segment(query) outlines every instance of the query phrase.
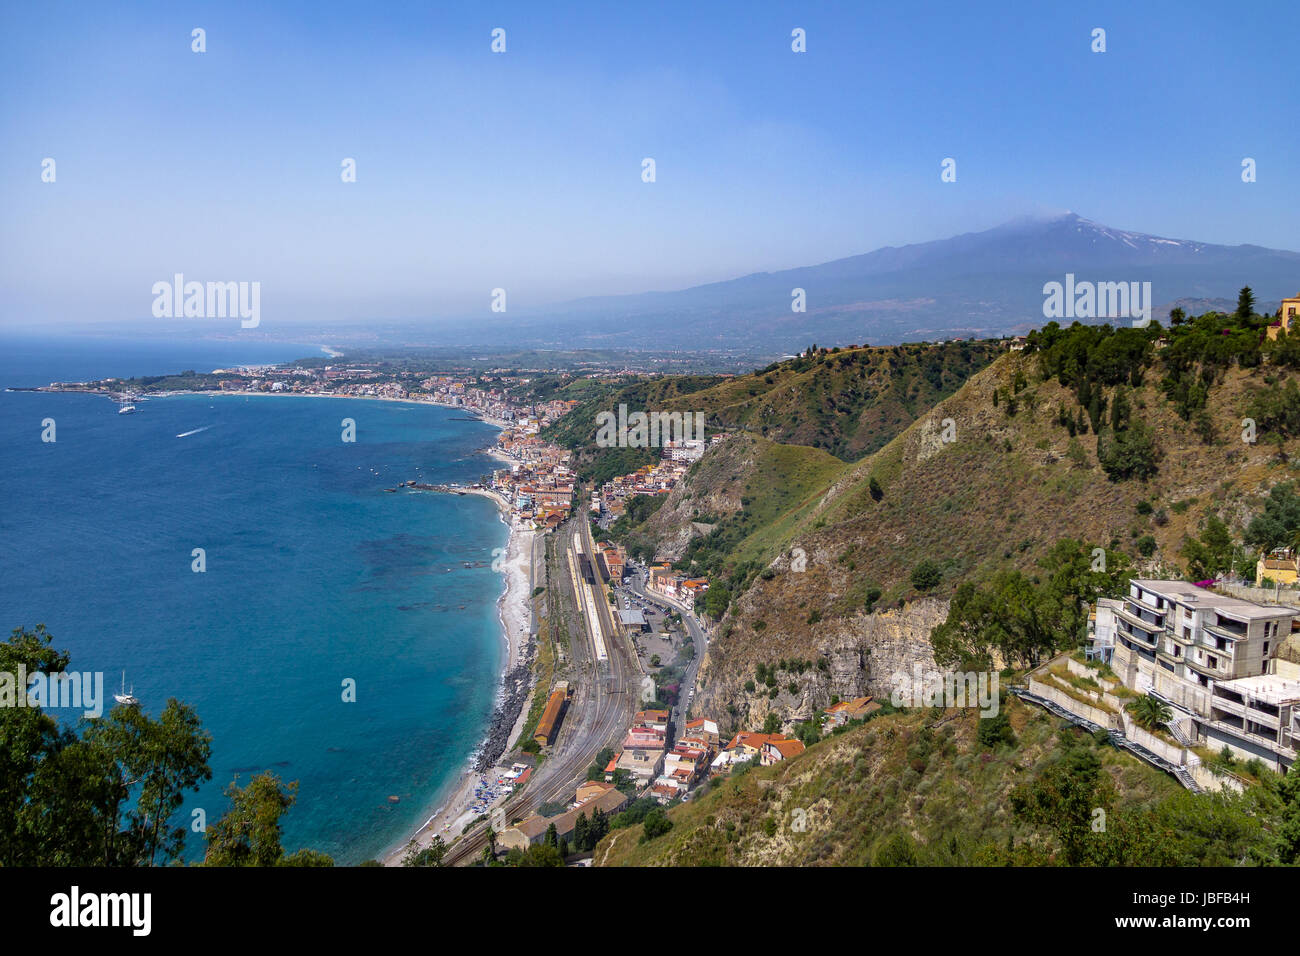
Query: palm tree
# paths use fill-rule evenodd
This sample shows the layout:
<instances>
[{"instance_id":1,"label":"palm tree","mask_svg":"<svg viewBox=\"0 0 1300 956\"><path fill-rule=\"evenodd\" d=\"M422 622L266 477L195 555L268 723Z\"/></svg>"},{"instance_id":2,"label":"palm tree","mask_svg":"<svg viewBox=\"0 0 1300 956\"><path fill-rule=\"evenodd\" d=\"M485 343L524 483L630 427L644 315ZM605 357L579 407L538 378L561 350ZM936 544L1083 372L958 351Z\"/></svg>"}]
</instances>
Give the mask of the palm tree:
<instances>
[{"instance_id":1,"label":"palm tree","mask_svg":"<svg viewBox=\"0 0 1300 956\"><path fill-rule=\"evenodd\" d=\"M1172 717L1172 710L1159 699L1152 695L1148 694L1129 703L1127 709L1134 721L1146 730L1153 731L1170 721Z\"/></svg>"}]
</instances>

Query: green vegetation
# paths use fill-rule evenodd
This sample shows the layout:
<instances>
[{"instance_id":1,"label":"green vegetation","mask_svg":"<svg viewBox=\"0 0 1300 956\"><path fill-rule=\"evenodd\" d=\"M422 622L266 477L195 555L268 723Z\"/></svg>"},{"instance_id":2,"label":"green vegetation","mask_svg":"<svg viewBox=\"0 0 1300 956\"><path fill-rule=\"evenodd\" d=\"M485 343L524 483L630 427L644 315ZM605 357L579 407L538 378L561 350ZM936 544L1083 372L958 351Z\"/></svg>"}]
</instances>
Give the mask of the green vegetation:
<instances>
[{"instance_id":1,"label":"green vegetation","mask_svg":"<svg viewBox=\"0 0 1300 956\"><path fill-rule=\"evenodd\" d=\"M509 850L504 861L504 865L514 867L562 867L564 863L564 858L558 846L544 843L528 847L526 851L516 847Z\"/></svg>"},{"instance_id":2,"label":"green vegetation","mask_svg":"<svg viewBox=\"0 0 1300 956\"><path fill-rule=\"evenodd\" d=\"M1130 701L1126 708L1130 715L1137 724L1146 730L1154 732L1163 728L1172 717L1172 710L1158 698L1147 694Z\"/></svg>"},{"instance_id":3,"label":"green vegetation","mask_svg":"<svg viewBox=\"0 0 1300 956\"><path fill-rule=\"evenodd\" d=\"M715 519L710 533L692 538L676 568L694 576L708 577L710 584L703 611L711 617L720 619L734 595L743 593L783 546L785 537L830 484L844 471L844 465L824 452L746 437L734 440L730 447L718 448L696 466L689 481L708 487L710 477L731 478L741 460L746 467L734 478L742 509L733 514ZM659 532L652 533L653 519L628 532L627 541L653 540Z\"/></svg>"},{"instance_id":4,"label":"green vegetation","mask_svg":"<svg viewBox=\"0 0 1300 956\"><path fill-rule=\"evenodd\" d=\"M673 825L662 808L656 807L647 813L643 821L643 831L640 838L640 842L644 843L662 836L670 831Z\"/></svg>"},{"instance_id":5,"label":"green vegetation","mask_svg":"<svg viewBox=\"0 0 1300 956\"><path fill-rule=\"evenodd\" d=\"M933 630L931 640L936 660L943 665L959 665L962 669L985 670L992 668L994 651L1005 661L1029 665L1064 648L1075 646L1082 637L1086 618L1085 603L1102 596L1115 596L1125 593L1129 571L1128 559L1121 552L1094 548L1078 541L1063 538L1039 564L1046 575L1030 577L1016 570L999 571L982 584L966 581L959 586L944 623Z\"/></svg>"},{"instance_id":6,"label":"green vegetation","mask_svg":"<svg viewBox=\"0 0 1300 956\"><path fill-rule=\"evenodd\" d=\"M627 384L614 380L587 384L581 396L567 389L554 396L580 400L574 410L542 432L542 438L575 450L575 466L581 476L598 484L658 459L658 449L598 448L595 443L597 415L626 404L630 411L703 412L710 430L743 429L781 443L819 448L845 461L856 460L880 448L929 407L956 391L971 376L994 360L1002 347L994 341L976 341L933 346L916 344L877 348L819 349L814 345L804 357L772 364L751 374L737 377L679 376Z\"/></svg>"},{"instance_id":7,"label":"green vegetation","mask_svg":"<svg viewBox=\"0 0 1300 956\"><path fill-rule=\"evenodd\" d=\"M0 646L0 739L0 866L152 866L179 862L187 829L174 823L186 795L213 776L209 764L211 737L191 707L170 698L156 720L136 706L118 705L97 719L83 718L76 730L63 727L15 685L12 675L20 673L53 675L66 673L71 660L67 652L56 650L43 624L33 630L17 629ZM217 865L333 865L328 856L305 850L286 857L279 843L279 817L292 805L295 783L283 788L275 776L264 773L242 788L233 782L226 792L233 802L227 814L208 827L209 863Z\"/></svg>"},{"instance_id":8,"label":"green vegetation","mask_svg":"<svg viewBox=\"0 0 1300 956\"><path fill-rule=\"evenodd\" d=\"M1276 548L1300 545L1300 495L1296 494L1294 482L1283 482L1273 487L1264 503L1262 511L1252 519L1245 532L1245 543L1267 552Z\"/></svg>"},{"instance_id":9,"label":"green vegetation","mask_svg":"<svg viewBox=\"0 0 1300 956\"><path fill-rule=\"evenodd\" d=\"M911 573L910 580L913 587L922 592L928 591L938 586L942 579L942 570L936 562L927 558L918 564Z\"/></svg>"},{"instance_id":10,"label":"green vegetation","mask_svg":"<svg viewBox=\"0 0 1300 956\"><path fill-rule=\"evenodd\" d=\"M1260 784L1241 796L1190 794L1166 775L1074 727L1062 727L1051 715L1008 698L999 720L982 720L970 712L917 710L877 718L815 744L799 758L717 780L699 798L667 810L671 830L652 837L603 841L595 855L602 865L714 866L719 865L1128 865L1173 866L1293 865L1300 861L1300 769L1281 777L1261 771Z\"/></svg>"},{"instance_id":11,"label":"green vegetation","mask_svg":"<svg viewBox=\"0 0 1300 956\"><path fill-rule=\"evenodd\" d=\"M225 795L232 801L229 811L206 831L207 847L204 866L235 867L297 866L302 867L333 866L333 860L328 856L307 849L287 855L282 848L280 819L295 802L297 783L283 784L275 774L266 772L253 777L247 786L242 788L235 781L226 788Z\"/></svg>"},{"instance_id":12,"label":"green vegetation","mask_svg":"<svg viewBox=\"0 0 1300 956\"><path fill-rule=\"evenodd\" d=\"M409 845L401 863L405 867L442 867L447 847L441 836L435 835L430 846L421 850L413 840Z\"/></svg>"},{"instance_id":13,"label":"green vegetation","mask_svg":"<svg viewBox=\"0 0 1300 956\"><path fill-rule=\"evenodd\" d=\"M578 852L591 852L610 830L610 822L605 812L598 808L593 811L590 820L585 812L580 814L575 822L574 835L574 849Z\"/></svg>"}]
</instances>

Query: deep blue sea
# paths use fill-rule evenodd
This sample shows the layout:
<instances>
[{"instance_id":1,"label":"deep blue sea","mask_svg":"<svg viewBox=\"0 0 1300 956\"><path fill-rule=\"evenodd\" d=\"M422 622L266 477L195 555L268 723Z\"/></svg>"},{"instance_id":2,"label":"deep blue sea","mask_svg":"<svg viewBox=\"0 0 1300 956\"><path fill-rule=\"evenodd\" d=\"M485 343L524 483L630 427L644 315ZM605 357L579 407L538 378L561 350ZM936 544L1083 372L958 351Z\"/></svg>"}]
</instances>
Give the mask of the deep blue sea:
<instances>
[{"instance_id":1,"label":"deep blue sea","mask_svg":"<svg viewBox=\"0 0 1300 956\"><path fill-rule=\"evenodd\" d=\"M497 430L450 410L404 403L300 397L179 396L140 402L134 415L120 415L111 400L87 395L0 392L0 628L46 623L57 646L71 651L73 670L102 671L114 691L124 671L143 707L156 715L170 696L191 704L213 736L213 779L175 818L187 826L196 807L213 820L226 809L225 786L268 768L299 785L296 804L283 819L286 850L309 846L352 864L376 855L413 832L463 769L491 717L504 650L496 604L504 582L490 567L493 549L506 545L507 532L491 502L481 497L383 491L410 477L430 482L471 481L494 467L485 453ZM0 387L281 361L320 353L318 346L0 338ZM41 442L42 419L55 419L57 442ZM341 441L343 418L356 421L356 443ZM202 836L191 834L187 859L202 857ZM192 571L194 548L206 551L206 572ZM343 702L343 681L356 681L356 703Z\"/></svg>"}]
</instances>

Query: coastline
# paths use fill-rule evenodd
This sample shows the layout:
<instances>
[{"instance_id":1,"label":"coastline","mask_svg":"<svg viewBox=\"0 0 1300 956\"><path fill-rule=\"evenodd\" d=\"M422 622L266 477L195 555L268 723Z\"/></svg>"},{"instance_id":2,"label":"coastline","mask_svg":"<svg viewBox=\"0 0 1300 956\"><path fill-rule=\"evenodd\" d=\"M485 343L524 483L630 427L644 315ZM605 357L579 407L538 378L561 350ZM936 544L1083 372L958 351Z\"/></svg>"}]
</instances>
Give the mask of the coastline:
<instances>
[{"instance_id":1,"label":"coastline","mask_svg":"<svg viewBox=\"0 0 1300 956\"><path fill-rule=\"evenodd\" d=\"M530 588L533 543L538 533L512 518L509 503L498 493L485 489L462 489L466 493L488 498L497 504L500 518L509 527L507 549L502 566L505 587L496 604L506 651L492 717L479 746L449 792L446 784L430 801L435 807L416 831L395 842L378 858L385 866L399 866L412 842L420 849L427 848L438 835L449 845L470 821L487 812L504 798L490 772L502 755L512 749L527 718L527 704L532 688L531 666L534 649L531 636L532 600ZM479 796L480 787L491 787L495 797L489 801ZM502 457L493 449L493 456Z\"/></svg>"},{"instance_id":2,"label":"coastline","mask_svg":"<svg viewBox=\"0 0 1300 956\"><path fill-rule=\"evenodd\" d=\"M398 866L413 841L421 850L430 845L435 834L449 844L469 822L506 799L490 772L498 759L515 745L527 717L533 677L531 669L534 647L530 630L532 619L531 585L533 544L538 533L513 517L510 503L500 494L487 488L461 488L460 492L487 497L496 503L499 516L508 529L506 553L498 569L504 572L503 590L496 603L505 649L491 716L477 745L453 777L428 797L424 808L429 814L416 831L394 841L376 857L386 866ZM218 396L325 398L387 401L457 410L504 431L513 424L484 414L476 409L408 398L288 392L177 390L148 394L145 399L188 395L206 397ZM493 443L481 451L507 467L516 463ZM35 389L30 390L94 394L105 394L93 389ZM495 797L487 804L476 790L488 786Z\"/></svg>"},{"instance_id":3,"label":"coastline","mask_svg":"<svg viewBox=\"0 0 1300 956\"><path fill-rule=\"evenodd\" d=\"M137 396L136 400L147 402L152 399L180 396L235 396L250 397L344 399L401 403L422 406L429 406L463 412L475 419L502 430L513 427L514 423L487 415L475 408L425 400L413 397L397 398L388 396L279 391L280 392L240 390L207 390L179 389L147 393ZM23 387L5 386L4 391L36 392L50 394L77 394L98 395L112 399L115 394L97 389L73 387L63 388L52 388L48 386ZM503 462L513 464L513 460L503 455L494 446L484 451Z\"/></svg>"}]
</instances>

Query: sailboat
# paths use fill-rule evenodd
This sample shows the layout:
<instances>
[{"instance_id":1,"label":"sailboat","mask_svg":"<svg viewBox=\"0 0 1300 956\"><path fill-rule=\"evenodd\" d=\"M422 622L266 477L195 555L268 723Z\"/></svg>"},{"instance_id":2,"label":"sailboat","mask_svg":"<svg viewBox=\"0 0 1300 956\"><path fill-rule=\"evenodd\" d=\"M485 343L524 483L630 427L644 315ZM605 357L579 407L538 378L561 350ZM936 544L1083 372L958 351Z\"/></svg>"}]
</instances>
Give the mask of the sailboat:
<instances>
[{"instance_id":1,"label":"sailboat","mask_svg":"<svg viewBox=\"0 0 1300 956\"><path fill-rule=\"evenodd\" d=\"M133 693L133 684L130 692L127 692L125 682L125 673L123 670L122 677L122 689L120 693L114 694L114 697L117 703L128 706L138 706L139 702Z\"/></svg>"}]
</instances>

